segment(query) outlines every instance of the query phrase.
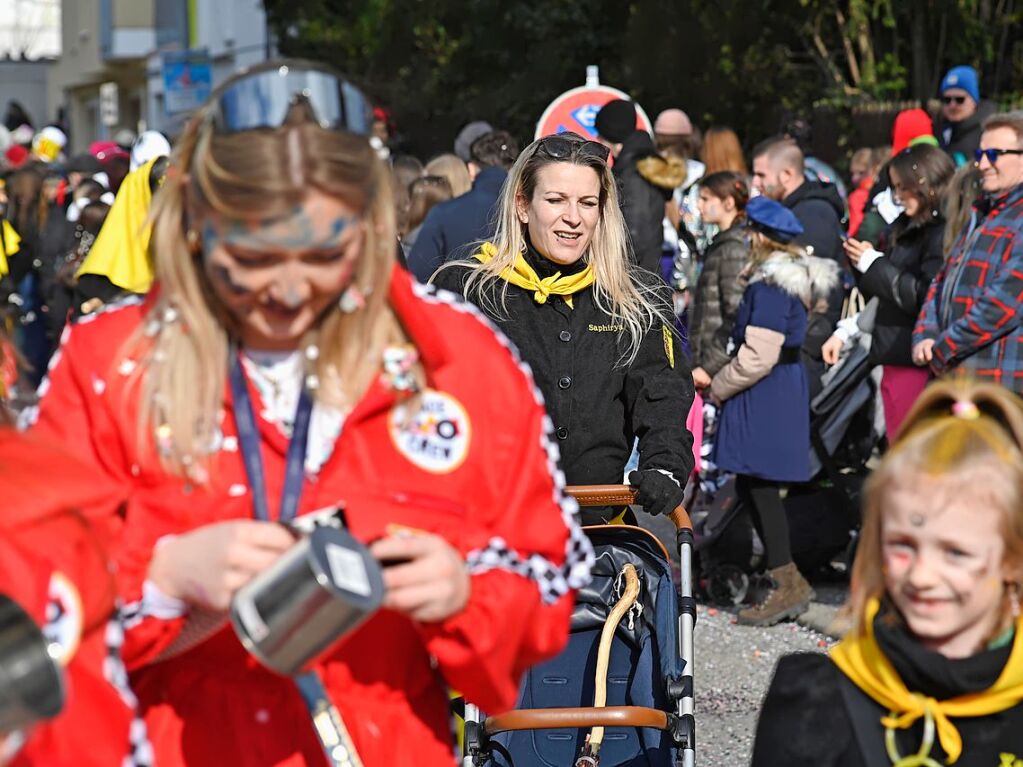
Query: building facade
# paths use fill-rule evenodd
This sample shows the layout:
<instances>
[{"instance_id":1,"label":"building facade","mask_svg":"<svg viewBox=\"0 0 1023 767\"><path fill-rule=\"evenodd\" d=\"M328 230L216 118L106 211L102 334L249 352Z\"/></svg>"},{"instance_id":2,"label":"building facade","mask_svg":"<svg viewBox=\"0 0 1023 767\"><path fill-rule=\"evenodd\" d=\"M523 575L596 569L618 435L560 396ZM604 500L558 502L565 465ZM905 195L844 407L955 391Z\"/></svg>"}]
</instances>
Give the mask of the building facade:
<instances>
[{"instance_id":1,"label":"building facade","mask_svg":"<svg viewBox=\"0 0 1023 767\"><path fill-rule=\"evenodd\" d=\"M146 129L158 129L173 137L183 125L186 114L169 108L165 92L167 59L187 51L211 63L213 85L239 69L266 59L273 51L261 0L76 0L62 3L62 56L52 70L49 87L50 110L55 115L62 109L71 133L71 152L85 151L92 141L112 139L121 128L139 132Z\"/></svg>"}]
</instances>

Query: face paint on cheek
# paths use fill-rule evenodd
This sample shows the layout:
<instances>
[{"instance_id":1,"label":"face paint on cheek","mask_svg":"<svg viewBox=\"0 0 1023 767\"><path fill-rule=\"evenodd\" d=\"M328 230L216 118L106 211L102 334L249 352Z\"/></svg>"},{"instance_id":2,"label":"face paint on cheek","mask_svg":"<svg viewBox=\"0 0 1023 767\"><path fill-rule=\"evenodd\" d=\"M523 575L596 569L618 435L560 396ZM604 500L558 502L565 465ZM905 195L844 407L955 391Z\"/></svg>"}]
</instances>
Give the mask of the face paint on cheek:
<instances>
[{"instance_id":1,"label":"face paint on cheek","mask_svg":"<svg viewBox=\"0 0 1023 767\"><path fill-rule=\"evenodd\" d=\"M894 575L898 576L905 573L911 561L911 555L907 552L897 551L884 554L882 560L882 570L884 575Z\"/></svg>"},{"instance_id":2,"label":"face paint on cheek","mask_svg":"<svg viewBox=\"0 0 1023 767\"><path fill-rule=\"evenodd\" d=\"M225 288L229 294L238 297L244 297L252 294L254 290L235 277L227 266L220 264L210 264L209 269L211 278Z\"/></svg>"}]
</instances>

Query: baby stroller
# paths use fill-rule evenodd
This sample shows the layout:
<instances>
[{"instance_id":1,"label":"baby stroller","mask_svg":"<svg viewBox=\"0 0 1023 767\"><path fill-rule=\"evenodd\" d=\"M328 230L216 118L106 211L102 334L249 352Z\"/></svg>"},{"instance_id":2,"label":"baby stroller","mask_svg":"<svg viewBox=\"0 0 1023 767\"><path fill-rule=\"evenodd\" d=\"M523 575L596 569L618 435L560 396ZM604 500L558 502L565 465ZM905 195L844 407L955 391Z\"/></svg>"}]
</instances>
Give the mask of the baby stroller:
<instances>
[{"instance_id":1,"label":"baby stroller","mask_svg":"<svg viewBox=\"0 0 1023 767\"><path fill-rule=\"evenodd\" d=\"M842 362L823 377L823 389L811 402L811 482L791 487L784 502L789 522L793 558L802 572L811 573L826 565L835 555L852 548L859 525L860 488L868 472L865 465L880 438L874 419L876 392L867 347L855 346ZM709 601L719 604L739 604L746 598L750 585L749 576L755 569L762 551L731 483L724 484L704 511L694 515L695 545L699 588Z\"/></svg>"},{"instance_id":2,"label":"baby stroller","mask_svg":"<svg viewBox=\"0 0 1023 767\"><path fill-rule=\"evenodd\" d=\"M578 594L568 646L560 655L529 670L524 680L517 709L489 718L472 705L466 704L463 767L598 767L691 767L695 762L695 723L693 713L693 633L696 611L691 582L692 530L686 511L680 506L673 513L681 562L681 596L675 591L668 554L658 539L645 529L626 525L604 525L585 528L597 553L593 583ZM568 487L568 491L584 506L633 505L636 493L626 485Z\"/></svg>"}]
</instances>

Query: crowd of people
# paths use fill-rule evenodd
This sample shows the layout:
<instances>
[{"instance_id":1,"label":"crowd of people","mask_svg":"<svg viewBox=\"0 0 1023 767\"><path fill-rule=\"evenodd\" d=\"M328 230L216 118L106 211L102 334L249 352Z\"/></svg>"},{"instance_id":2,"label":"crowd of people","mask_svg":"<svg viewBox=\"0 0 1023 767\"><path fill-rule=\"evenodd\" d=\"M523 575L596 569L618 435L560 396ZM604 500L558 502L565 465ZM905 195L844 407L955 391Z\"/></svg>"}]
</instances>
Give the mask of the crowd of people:
<instances>
[{"instance_id":1,"label":"crowd of people","mask_svg":"<svg viewBox=\"0 0 1023 767\"><path fill-rule=\"evenodd\" d=\"M890 145L852 152L847 180L814 154L806 121L788 119L775 136L739 136L727 126L698 127L680 107L661 111L651 134L639 128L635 103L613 99L597 112L592 135L546 135L526 144L484 120L466 124L448 152L427 159L388 151L388 116L330 69L296 61L253 68L222 83L173 144L157 132L124 135L68 157L66 132L8 110L0 255L4 421L0 477L22 488L23 509L0 520L0 593L13 598L60 648L77 685L59 718L0 735L0 764L269 765L450 763L449 690L490 712L515 705L521 672L563 648L575 590L587 584L595 555L581 526L636 523L631 507L575 507L564 486L631 484L645 513L664 514L707 493L706 476L729 477L762 546L763 587L736 615L740 625L769 626L801 615L813 599L812 575L796 566L785 492L814 478L811 402L859 348L877 380L878 429L847 613L851 630L831 655L784 658L763 706L754 765L897 763L920 744L921 758L980 766L1023 751L1023 631L1017 630L1023 531L1023 314L1023 247L1023 116L982 101L976 71L957 65L941 81L939 114L911 108L894 118ZM295 680L270 672L245 648L226 619L239 592L293 549L303 517L346 527L383 566L384 606ZM67 476L66 494L39 479L41 463ZM97 700L113 713L98 727Z\"/></svg>"}]
</instances>

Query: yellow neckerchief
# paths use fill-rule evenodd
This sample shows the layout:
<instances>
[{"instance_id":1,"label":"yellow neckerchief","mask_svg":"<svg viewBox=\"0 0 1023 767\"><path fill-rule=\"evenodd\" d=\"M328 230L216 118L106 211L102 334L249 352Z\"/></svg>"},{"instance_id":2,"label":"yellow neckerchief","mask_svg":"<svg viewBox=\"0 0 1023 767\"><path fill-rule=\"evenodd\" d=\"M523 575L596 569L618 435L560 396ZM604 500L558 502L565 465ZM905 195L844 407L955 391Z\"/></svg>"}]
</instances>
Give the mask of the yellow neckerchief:
<instances>
[{"instance_id":1,"label":"yellow neckerchief","mask_svg":"<svg viewBox=\"0 0 1023 767\"><path fill-rule=\"evenodd\" d=\"M92 247L77 272L77 277L87 274L102 276L121 289L133 293L147 293L153 281L155 274L147 251L152 228L146 224L152 195L149 184L149 179L152 167L159 158L154 158L125 177L104 223Z\"/></svg>"},{"instance_id":2,"label":"yellow neckerchief","mask_svg":"<svg viewBox=\"0 0 1023 767\"><path fill-rule=\"evenodd\" d=\"M880 721L887 728L905 729L921 718L932 718L936 725L939 741L951 764L956 762L962 751L962 737L949 718L987 716L1013 707L1023 700L1023 620L1018 620L1010 658L995 683L986 690L940 701L909 691L877 643L874 635L873 624L880 607L879 599L873 597L867 604L864 622L865 634L857 636L849 634L830 653L831 659L850 680L875 701L891 712Z\"/></svg>"},{"instance_id":3,"label":"yellow neckerchief","mask_svg":"<svg viewBox=\"0 0 1023 767\"><path fill-rule=\"evenodd\" d=\"M6 276L9 272L8 258L19 252L21 238L10 222L5 219L0 224L2 227L2 247L0 247L0 277Z\"/></svg>"},{"instance_id":4,"label":"yellow neckerchief","mask_svg":"<svg viewBox=\"0 0 1023 767\"><path fill-rule=\"evenodd\" d=\"M522 254L518 254L513 265L501 272L500 277L512 284L534 292L534 300L539 304L544 304L550 295L562 295L569 308L574 308L571 295L593 284L595 277L591 264L587 264L583 270L576 274L562 277L560 271L550 277L541 279ZM484 243L474 257L482 263L487 263L497 255L497 248L491 243Z\"/></svg>"}]
</instances>

